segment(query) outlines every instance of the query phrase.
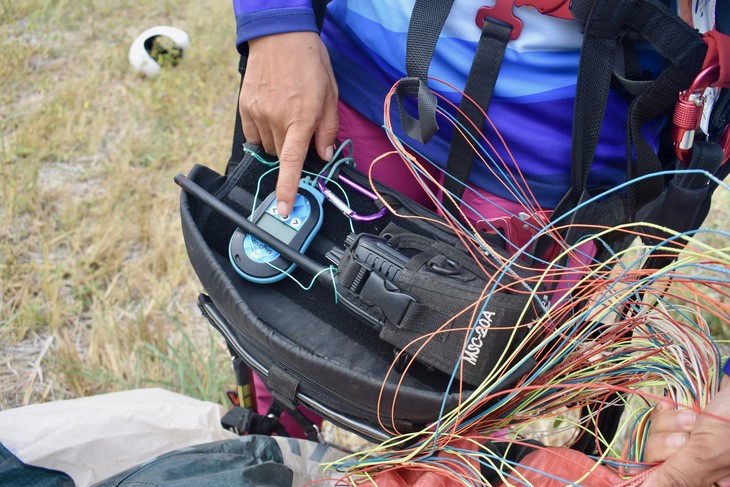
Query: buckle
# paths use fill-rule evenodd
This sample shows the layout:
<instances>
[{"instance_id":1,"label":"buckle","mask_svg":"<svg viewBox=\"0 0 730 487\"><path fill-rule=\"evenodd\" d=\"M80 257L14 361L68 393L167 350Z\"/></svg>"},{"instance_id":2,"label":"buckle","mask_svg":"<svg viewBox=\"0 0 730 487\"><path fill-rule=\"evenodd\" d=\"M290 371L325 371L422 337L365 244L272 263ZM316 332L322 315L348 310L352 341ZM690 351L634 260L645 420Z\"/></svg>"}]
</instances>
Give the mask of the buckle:
<instances>
[{"instance_id":1,"label":"buckle","mask_svg":"<svg viewBox=\"0 0 730 487\"><path fill-rule=\"evenodd\" d=\"M570 5L570 0L496 0L495 6L483 6L478 9L475 20L476 25L483 30L486 18L494 19L499 22L513 26L511 31L510 40L514 40L518 38L521 33L523 23L512 11L512 6L521 7L531 7L537 9L541 14L564 19L574 19L569 9Z\"/></svg>"},{"instance_id":2,"label":"buckle","mask_svg":"<svg viewBox=\"0 0 730 487\"><path fill-rule=\"evenodd\" d=\"M503 237L508 247L507 250L513 252L521 248L535 236L538 231L544 227L549 220L547 212L540 211L536 214L529 214L521 211L518 215L508 215L482 220L476 222L476 229L489 233L500 233Z\"/></svg>"},{"instance_id":3,"label":"buckle","mask_svg":"<svg viewBox=\"0 0 730 487\"><path fill-rule=\"evenodd\" d=\"M553 17L571 20L574 18L569 10L570 6L570 0L515 0L515 5L518 7L529 6L537 9L541 14Z\"/></svg>"},{"instance_id":4,"label":"buckle","mask_svg":"<svg viewBox=\"0 0 730 487\"><path fill-rule=\"evenodd\" d=\"M510 40L514 40L518 38L521 33L522 27L522 21L512 13L513 0L496 0L495 6L483 6L478 9L475 21L476 25L481 29L483 29L487 18L512 26L512 30L510 34Z\"/></svg>"}]
</instances>

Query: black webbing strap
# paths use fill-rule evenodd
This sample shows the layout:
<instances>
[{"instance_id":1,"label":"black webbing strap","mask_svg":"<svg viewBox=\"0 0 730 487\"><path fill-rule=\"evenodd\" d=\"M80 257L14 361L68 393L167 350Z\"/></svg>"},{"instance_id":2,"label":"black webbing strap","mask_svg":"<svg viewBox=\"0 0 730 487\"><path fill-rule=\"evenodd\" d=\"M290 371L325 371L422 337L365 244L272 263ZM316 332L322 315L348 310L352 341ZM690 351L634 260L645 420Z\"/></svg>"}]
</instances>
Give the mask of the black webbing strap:
<instances>
[{"instance_id":1,"label":"black webbing strap","mask_svg":"<svg viewBox=\"0 0 730 487\"><path fill-rule=\"evenodd\" d=\"M688 87L701 69L707 49L700 34L657 0L641 0L628 22L627 26L641 33L642 36L669 64L651 85L632 101L629 109L627 131L627 145L628 175L629 180L663 170L663 166L653 148L640 132L646 122L656 118L666 112L676 102L678 93ZM628 191L630 216L634 217L636 210L660 196L664 188L664 179L660 176L642 180L630 186Z\"/></svg>"},{"instance_id":2,"label":"black webbing strap","mask_svg":"<svg viewBox=\"0 0 730 487\"><path fill-rule=\"evenodd\" d=\"M240 161L243 159L245 138L242 127L242 122L239 105L240 101L240 94L243 82L243 78L245 73L247 61L247 54L242 54L239 59L239 64L238 69L241 76L239 86L238 95L236 99L236 107L235 120L231 151L231 155L225 169L225 175L231 174Z\"/></svg>"},{"instance_id":3,"label":"black webbing strap","mask_svg":"<svg viewBox=\"0 0 730 487\"><path fill-rule=\"evenodd\" d=\"M576 92L572 139L571 168L571 188L553 213L552 220L558 219L592 196L586 189L604 115L610 82L616 56L617 40L632 28L670 63L664 71L633 100L628 110L626 155L628 180L662 171L662 166L656 153L640 131L646 122L667 112L676 100L678 93L689 85L701 67L706 49L700 35L658 0L574 0L571 5L573 16L584 24L584 36ZM664 180L658 176L629 186L625 196L615 195L605 200L593 203L573 216L569 222L611 226L635 219L637 209L659 196L663 190ZM573 244L589 231L574 227L566 238L568 244ZM549 247L548 239L541 239L535 252L538 256Z\"/></svg>"},{"instance_id":4,"label":"black webbing strap","mask_svg":"<svg viewBox=\"0 0 730 487\"><path fill-rule=\"evenodd\" d=\"M413 9L409 25L406 47L406 76L397 82L396 97L402 126L406 134L414 139L425 143L435 134L438 128L435 117L437 102L436 98L427 85L428 70L439 35L447 18L454 0L416 0ZM417 102L418 119L409 114L405 107L406 97L415 97Z\"/></svg>"},{"instance_id":5,"label":"black webbing strap","mask_svg":"<svg viewBox=\"0 0 730 487\"><path fill-rule=\"evenodd\" d=\"M644 72L640 66L639 57L636 51L634 41L624 38L621 42L621 48L616 50L616 54L613 75L620 84L623 90L632 96L638 96L654 81L650 79L649 74Z\"/></svg>"},{"instance_id":6,"label":"black webbing strap","mask_svg":"<svg viewBox=\"0 0 730 487\"><path fill-rule=\"evenodd\" d=\"M597 0L593 1L572 2L571 11L576 19L584 19L584 40L581 48L572 128L571 167L571 180L572 194L575 204L581 197L587 184L588 177L597 146L600 131L604 117L619 37L638 0Z\"/></svg>"},{"instance_id":7,"label":"black webbing strap","mask_svg":"<svg viewBox=\"0 0 730 487\"><path fill-rule=\"evenodd\" d=\"M326 7L330 0L311 0L312 6L314 13L318 30L321 31L323 24L326 11Z\"/></svg>"},{"instance_id":8,"label":"black webbing strap","mask_svg":"<svg viewBox=\"0 0 730 487\"><path fill-rule=\"evenodd\" d=\"M584 39L581 48L575 99L572 129L571 164L571 188L554 210L550 220L554 222L559 220L561 225L570 223L561 217L591 198L587 190L588 178L596 150L605 113L618 44L619 37L638 0L574 0L571 4L571 14L584 25ZM622 197L615 196L584 208L580 212L572 215L569 222L612 226L624 219L627 212ZM573 225L563 238L572 245L588 231ZM540 257L553 245L552 238L545 237L538 240L534 254Z\"/></svg>"},{"instance_id":9,"label":"black webbing strap","mask_svg":"<svg viewBox=\"0 0 730 487\"><path fill-rule=\"evenodd\" d=\"M675 175L661 196L647 206L647 216L641 219L672 230L680 234L698 228L698 217L703 209L703 202L707 200L710 187L710 178L705 174L716 174L722 162L723 150L716 142L696 141L693 146L691 159L686 169L694 171ZM659 269L667 266L674 260L684 244L683 239L673 240L671 234L655 227L648 226L641 229L645 245L652 246L669 239L665 247L676 247L677 254L659 249L651 254L644 265L644 269ZM683 165L678 162L678 170Z\"/></svg>"},{"instance_id":10,"label":"black webbing strap","mask_svg":"<svg viewBox=\"0 0 730 487\"><path fill-rule=\"evenodd\" d=\"M459 215L458 202L463 195L474 162L475 152L472 148L473 140L480 140L487 112L512 29L511 25L494 22L486 17L464 90L465 95L460 102L460 111L457 119L458 123L453 133L445 171L444 192L453 194L456 203L446 196L443 200L444 208L454 216ZM462 133L457 127L464 127L469 134Z\"/></svg>"}]
</instances>

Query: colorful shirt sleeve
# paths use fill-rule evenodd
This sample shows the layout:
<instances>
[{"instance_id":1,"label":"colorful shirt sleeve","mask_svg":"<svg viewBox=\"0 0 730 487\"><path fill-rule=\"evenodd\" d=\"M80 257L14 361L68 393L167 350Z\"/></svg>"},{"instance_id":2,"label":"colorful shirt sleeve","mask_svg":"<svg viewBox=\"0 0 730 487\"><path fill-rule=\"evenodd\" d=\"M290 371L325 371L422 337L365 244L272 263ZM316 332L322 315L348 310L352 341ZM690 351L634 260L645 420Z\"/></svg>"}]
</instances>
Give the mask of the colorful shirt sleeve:
<instances>
[{"instance_id":1,"label":"colorful shirt sleeve","mask_svg":"<svg viewBox=\"0 0 730 487\"><path fill-rule=\"evenodd\" d=\"M310 0L233 0L237 26L237 40L236 44L239 51L244 54L247 50L247 41L254 38L287 32L308 31L317 32L317 27L315 17Z\"/></svg>"}]
</instances>

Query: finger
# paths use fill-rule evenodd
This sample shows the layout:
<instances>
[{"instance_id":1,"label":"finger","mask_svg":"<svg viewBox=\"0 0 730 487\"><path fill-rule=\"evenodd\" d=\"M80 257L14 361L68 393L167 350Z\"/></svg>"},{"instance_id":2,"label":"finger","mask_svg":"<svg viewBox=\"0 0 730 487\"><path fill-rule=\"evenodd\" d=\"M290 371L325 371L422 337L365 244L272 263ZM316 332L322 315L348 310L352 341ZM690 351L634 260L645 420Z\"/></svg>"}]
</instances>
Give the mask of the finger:
<instances>
[{"instance_id":1,"label":"finger","mask_svg":"<svg viewBox=\"0 0 730 487\"><path fill-rule=\"evenodd\" d=\"M276 156L278 153L274 135L270 129L266 128L267 129L258 129L261 137L261 145L263 146L266 153L272 156Z\"/></svg>"},{"instance_id":2,"label":"finger","mask_svg":"<svg viewBox=\"0 0 730 487\"><path fill-rule=\"evenodd\" d=\"M337 122L335 122L334 130L331 126L328 128L318 128L316 132L314 132L314 146L317 150L317 155L319 155L320 159L327 161L331 160L335 153L334 145L337 139Z\"/></svg>"},{"instance_id":3,"label":"finger","mask_svg":"<svg viewBox=\"0 0 730 487\"><path fill-rule=\"evenodd\" d=\"M294 201L301 176L301 172L311 138L313 132L300 125L294 124L290 126L282 145L279 155L280 165L279 174L277 182L276 192L278 203L277 209L279 213L287 216L293 207Z\"/></svg>"},{"instance_id":4,"label":"finger","mask_svg":"<svg viewBox=\"0 0 730 487\"><path fill-rule=\"evenodd\" d=\"M336 102L325 110L319 124L316 129L314 134L315 140L315 147L318 154L321 159L328 161L332 159L334 151L333 146L335 143L339 127L338 112Z\"/></svg>"},{"instance_id":5,"label":"finger","mask_svg":"<svg viewBox=\"0 0 730 487\"><path fill-rule=\"evenodd\" d=\"M697 413L692 410L679 410L657 409L652 413L649 431L650 435L662 432L668 433L677 432L690 432L697 421Z\"/></svg>"},{"instance_id":6,"label":"finger","mask_svg":"<svg viewBox=\"0 0 730 487\"><path fill-rule=\"evenodd\" d=\"M250 116L244 116L243 111L241 111L241 116L242 128L244 136L244 140L249 143L257 145L261 145L262 140L257 127Z\"/></svg>"},{"instance_id":7,"label":"finger","mask_svg":"<svg viewBox=\"0 0 730 487\"><path fill-rule=\"evenodd\" d=\"M679 468L665 463L651 473L645 481L641 485L641 487L665 487L669 486L678 487L692 487L696 485L706 485L701 483L696 483L697 478L687 471L684 471Z\"/></svg>"},{"instance_id":8,"label":"finger","mask_svg":"<svg viewBox=\"0 0 730 487\"><path fill-rule=\"evenodd\" d=\"M651 433L648 437L644 446L644 450L643 461L649 463L662 462L666 460L673 454L677 452L689 439L689 433L673 432L669 433L663 432L661 433Z\"/></svg>"}]
</instances>

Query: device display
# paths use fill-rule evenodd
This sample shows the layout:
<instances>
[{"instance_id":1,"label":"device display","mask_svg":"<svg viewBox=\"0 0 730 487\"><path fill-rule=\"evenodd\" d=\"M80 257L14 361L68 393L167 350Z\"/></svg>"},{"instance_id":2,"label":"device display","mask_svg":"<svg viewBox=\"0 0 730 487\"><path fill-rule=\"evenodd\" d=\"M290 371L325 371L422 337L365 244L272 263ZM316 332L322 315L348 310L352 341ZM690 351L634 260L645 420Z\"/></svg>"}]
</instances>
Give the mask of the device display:
<instances>
[{"instance_id":1,"label":"device display","mask_svg":"<svg viewBox=\"0 0 730 487\"><path fill-rule=\"evenodd\" d=\"M275 193L271 193L254 212L250 220L255 225L274 238L303 253L309 245L322 224L322 204L324 196L310 185L300 184L293 208L290 214L285 218L278 214ZM238 228L234 233L229 244L229 258L236 271L247 280L258 283L271 283L282 279L296 267L296 265L256 237Z\"/></svg>"},{"instance_id":2,"label":"device display","mask_svg":"<svg viewBox=\"0 0 730 487\"><path fill-rule=\"evenodd\" d=\"M268 213L264 213L257 224L259 227L283 242L289 244L297 233L297 230L289 225Z\"/></svg>"}]
</instances>

